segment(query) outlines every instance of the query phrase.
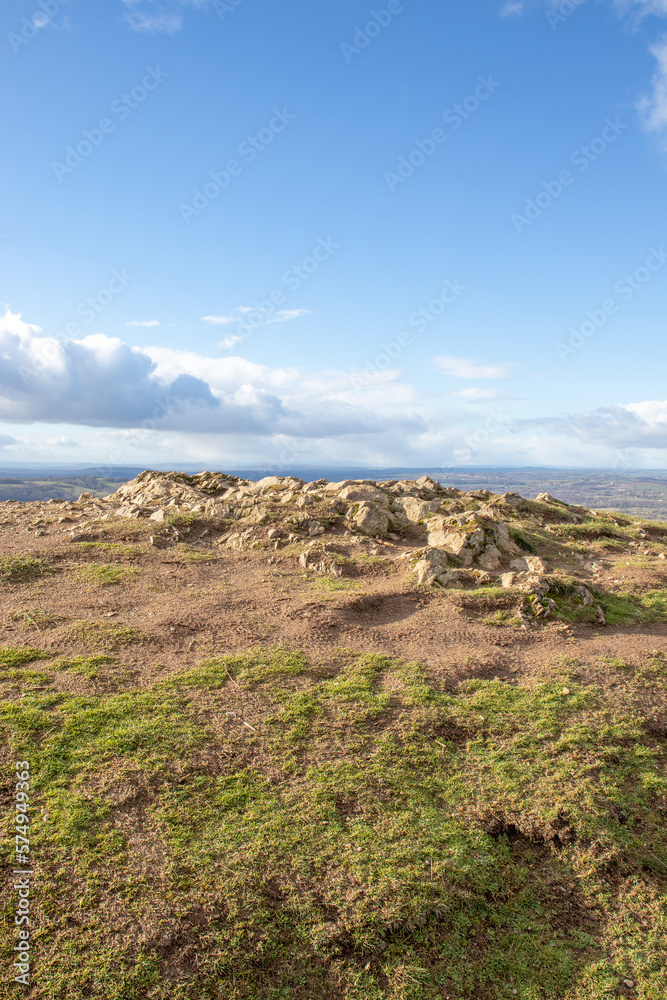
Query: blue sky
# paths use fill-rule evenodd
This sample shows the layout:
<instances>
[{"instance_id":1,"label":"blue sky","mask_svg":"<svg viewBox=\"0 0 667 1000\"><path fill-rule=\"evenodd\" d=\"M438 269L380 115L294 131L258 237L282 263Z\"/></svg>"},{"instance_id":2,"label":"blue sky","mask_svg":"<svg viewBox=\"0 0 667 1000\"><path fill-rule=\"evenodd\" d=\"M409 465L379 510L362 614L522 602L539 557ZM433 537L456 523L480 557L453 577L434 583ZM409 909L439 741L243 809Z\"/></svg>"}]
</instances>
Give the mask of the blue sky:
<instances>
[{"instance_id":1,"label":"blue sky","mask_svg":"<svg viewBox=\"0 0 667 1000\"><path fill-rule=\"evenodd\" d=\"M5 151L0 168L0 462L39 461L161 465L187 461L212 465L265 464L665 466L667 405L663 374L667 238L664 195L667 163L667 0L532 0L390 0L341 0L331 5L261 0L13 0L1 13L0 90Z\"/></svg>"}]
</instances>

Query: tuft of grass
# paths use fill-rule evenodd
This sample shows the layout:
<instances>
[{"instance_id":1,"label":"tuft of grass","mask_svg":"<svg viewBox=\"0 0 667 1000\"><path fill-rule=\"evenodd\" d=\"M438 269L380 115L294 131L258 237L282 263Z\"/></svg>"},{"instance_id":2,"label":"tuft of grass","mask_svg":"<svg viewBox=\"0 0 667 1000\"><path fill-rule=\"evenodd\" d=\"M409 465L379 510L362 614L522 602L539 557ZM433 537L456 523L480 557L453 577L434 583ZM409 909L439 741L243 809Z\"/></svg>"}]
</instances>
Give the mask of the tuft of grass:
<instances>
[{"instance_id":1,"label":"tuft of grass","mask_svg":"<svg viewBox=\"0 0 667 1000\"><path fill-rule=\"evenodd\" d=\"M64 616L59 615L38 608L20 612L16 612L9 615L10 620L16 622L20 622L39 631L44 628L48 628L58 626L64 624L68 619Z\"/></svg>"},{"instance_id":2,"label":"tuft of grass","mask_svg":"<svg viewBox=\"0 0 667 1000\"><path fill-rule=\"evenodd\" d=\"M600 591L592 592L596 602L591 605L584 605L582 599L576 592L582 585L573 578L557 578L551 577L548 595L555 602L559 616L568 621L583 623L595 623L597 619L597 603L602 608L608 625L618 625L649 624L667 622L667 590L663 589L652 590L641 594L615 593Z\"/></svg>"},{"instance_id":3,"label":"tuft of grass","mask_svg":"<svg viewBox=\"0 0 667 1000\"><path fill-rule=\"evenodd\" d=\"M145 550L136 545L126 545L121 542L74 542L75 546L79 549L82 549L86 552L112 552L116 555L121 556L126 556L131 559L141 556L145 554Z\"/></svg>"},{"instance_id":4,"label":"tuft of grass","mask_svg":"<svg viewBox=\"0 0 667 1000\"><path fill-rule=\"evenodd\" d=\"M32 581L52 571L46 558L24 557L15 556L0 558L0 581L8 583L20 583Z\"/></svg>"},{"instance_id":5,"label":"tuft of grass","mask_svg":"<svg viewBox=\"0 0 667 1000\"><path fill-rule=\"evenodd\" d=\"M202 662L198 667L162 682L166 688L205 688L213 690L227 686L230 682L238 686L251 686L281 679L300 676L307 668L307 661L303 654L281 647L258 648L242 655L210 658Z\"/></svg>"},{"instance_id":6,"label":"tuft of grass","mask_svg":"<svg viewBox=\"0 0 667 1000\"><path fill-rule=\"evenodd\" d=\"M596 596L604 612L608 624L617 625L648 624L667 621L667 590L652 590L640 596L625 594L597 593Z\"/></svg>"},{"instance_id":7,"label":"tuft of grass","mask_svg":"<svg viewBox=\"0 0 667 1000\"><path fill-rule=\"evenodd\" d=\"M137 569L115 564L91 564L78 568L77 573L84 582L96 587L114 586L127 582L138 575L140 571Z\"/></svg>"},{"instance_id":8,"label":"tuft of grass","mask_svg":"<svg viewBox=\"0 0 667 1000\"><path fill-rule=\"evenodd\" d=\"M42 650L36 649L29 647L0 647L0 667L5 668L14 668L35 660L50 659L52 655Z\"/></svg>"},{"instance_id":9,"label":"tuft of grass","mask_svg":"<svg viewBox=\"0 0 667 1000\"><path fill-rule=\"evenodd\" d=\"M52 670L57 671L70 671L81 675L85 677L89 680L96 680L99 676L99 667L114 662L112 657L105 655L96 655L98 656L87 657L77 656L69 658L58 658L50 665Z\"/></svg>"},{"instance_id":10,"label":"tuft of grass","mask_svg":"<svg viewBox=\"0 0 667 1000\"><path fill-rule=\"evenodd\" d=\"M510 525L509 530L510 536L515 543L525 552L536 555L539 554L538 547L538 542L532 535L518 527Z\"/></svg>"},{"instance_id":11,"label":"tuft of grass","mask_svg":"<svg viewBox=\"0 0 667 1000\"><path fill-rule=\"evenodd\" d=\"M177 559L180 558L188 562L195 563L211 563L219 561L219 557L214 554L214 553L191 548L178 546L172 556Z\"/></svg>"},{"instance_id":12,"label":"tuft of grass","mask_svg":"<svg viewBox=\"0 0 667 1000\"><path fill-rule=\"evenodd\" d=\"M141 644L150 641L150 636L141 630L131 627L87 620L81 620L70 625L65 631L65 637L72 641L78 642L107 651L135 643Z\"/></svg>"},{"instance_id":13,"label":"tuft of grass","mask_svg":"<svg viewBox=\"0 0 667 1000\"><path fill-rule=\"evenodd\" d=\"M601 521L603 522L586 522L579 524L563 524L554 526L551 531L560 538L577 541L582 540L613 539L627 541L632 539L614 527L613 522Z\"/></svg>"},{"instance_id":14,"label":"tuft of grass","mask_svg":"<svg viewBox=\"0 0 667 1000\"><path fill-rule=\"evenodd\" d=\"M519 627L523 624L520 616L508 610L498 610L492 614L481 619L481 624L497 627Z\"/></svg>"},{"instance_id":15,"label":"tuft of grass","mask_svg":"<svg viewBox=\"0 0 667 1000\"><path fill-rule=\"evenodd\" d=\"M360 584L358 580L347 578L313 577L309 581L314 588L319 591L325 593L333 593L342 591L359 590Z\"/></svg>"}]
</instances>

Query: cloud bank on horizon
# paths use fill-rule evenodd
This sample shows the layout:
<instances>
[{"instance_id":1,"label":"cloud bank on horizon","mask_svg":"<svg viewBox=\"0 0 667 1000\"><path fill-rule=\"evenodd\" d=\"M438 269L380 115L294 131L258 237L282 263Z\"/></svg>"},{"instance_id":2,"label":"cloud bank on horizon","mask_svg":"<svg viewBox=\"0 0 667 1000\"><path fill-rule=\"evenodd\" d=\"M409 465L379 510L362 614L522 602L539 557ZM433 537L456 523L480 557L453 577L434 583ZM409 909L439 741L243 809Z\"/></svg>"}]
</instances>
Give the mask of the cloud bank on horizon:
<instances>
[{"instance_id":1,"label":"cloud bank on horizon","mask_svg":"<svg viewBox=\"0 0 667 1000\"><path fill-rule=\"evenodd\" d=\"M373 464L455 464L463 442L474 464L558 464L576 443L580 465L629 461L639 464L667 451L667 400L621 404L587 413L511 421L498 409L476 411L452 408L443 427L441 400L424 400L398 369L386 372L381 384L367 388L361 400L349 371L314 372L256 364L240 357L217 358L162 347L138 348L98 332L78 340L56 340L8 310L0 320L0 420L12 434L0 433L2 457L38 460L44 453L44 434L31 432L31 424L56 425L65 433L47 438L48 454L64 457L82 447L75 428L94 428L94 437L84 435L85 442L119 461L141 461L144 454L183 460L196 456L232 462L273 453L283 454L283 463L349 461L353 442L355 461ZM449 356L433 359L434 366L458 379L511 379L510 364L486 364ZM475 404L489 402L495 393L472 387L453 394Z\"/></svg>"}]
</instances>

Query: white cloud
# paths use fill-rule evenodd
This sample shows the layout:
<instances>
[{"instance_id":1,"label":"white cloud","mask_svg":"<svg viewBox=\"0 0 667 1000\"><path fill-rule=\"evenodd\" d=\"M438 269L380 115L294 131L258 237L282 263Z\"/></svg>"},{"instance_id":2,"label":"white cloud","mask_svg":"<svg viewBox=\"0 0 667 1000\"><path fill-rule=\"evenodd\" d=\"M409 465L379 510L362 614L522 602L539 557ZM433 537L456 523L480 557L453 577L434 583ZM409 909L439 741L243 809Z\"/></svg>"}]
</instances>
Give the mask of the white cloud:
<instances>
[{"instance_id":1,"label":"white cloud","mask_svg":"<svg viewBox=\"0 0 667 1000\"><path fill-rule=\"evenodd\" d=\"M231 315L208 315L201 317L202 321L206 322L212 325L225 325L233 323L244 323L244 317L248 317L247 323L254 328L288 321L309 314L309 309L284 309L273 312L250 306L238 306ZM259 317L250 321L251 316Z\"/></svg>"},{"instance_id":2,"label":"white cloud","mask_svg":"<svg viewBox=\"0 0 667 1000\"><path fill-rule=\"evenodd\" d=\"M133 327L150 328L157 327L161 324L158 320L154 320L142 321L134 320L136 321L128 321L125 325L129 327Z\"/></svg>"},{"instance_id":3,"label":"white cloud","mask_svg":"<svg viewBox=\"0 0 667 1000\"><path fill-rule=\"evenodd\" d=\"M459 358L451 356L439 356L432 359L433 366L444 374L457 378L474 379L504 379L512 377L511 365L505 363L495 364L479 364L467 358Z\"/></svg>"},{"instance_id":4,"label":"white cloud","mask_svg":"<svg viewBox=\"0 0 667 1000\"><path fill-rule=\"evenodd\" d=\"M638 102L638 107L647 128L652 131L662 131L667 129L667 35L661 40L650 47L650 52L656 58L658 65L651 82L651 92ZM633 15L633 21L640 21L648 16L667 17L667 0L611 0L612 6L622 12ZM562 15L564 19L574 13L587 0L574 0L574 4L566 0L542 0L542 5ZM535 5L528 0L507 0L501 9L501 16L517 17L526 13L529 7Z\"/></svg>"},{"instance_id":5,"label":"white cloud","mask_svg":"<svg viewBox=\"0 0 667 1000\"><path fill-rule=\"evenodd\" d=\"M455 392L451 393L451 395L471 400L486 400L499 397L493 390L471 387Z\"/></svg>"},{"instance_id":6,"label":"white cloud","mask_svg":"<svg viewBox=\"0 0 667 1000\"><path fill-rule=\"evenodd\" d=\"M180 30L182 26L182 20L181 16L173 13L149 14L141 12L134 12L126 14L126 19L133 31L141 33L162 33L173 34Z\"/></svg>"},{"instance_id":7,"label":"white cloud","mask_svg":"<svg viewBox=\"0 0 667 1000\"><path fill-rule=\"evenodd\" d=\"M658 64L657 72L653 76L651 84L652 88L650 95L643 98L638 105L646 126L650 131L659 131L667 128L667 35L659 43L651 47L650 51L656 59Z\"/></svg>"},{"instance_id":8,"label":"white cloud","mask_svg":"<svg viewBox=\"0 0 667 1000\"><path fill-rule=\"evenodd\" d=\"M659 16L667 15L667 0L615 0L615 5L623 9L632 9L639 8L639 11L642 15L655 14Z\"/></svg>"},{"instance_id":9,"label":"white cloud","mask_svg":"<svg viewBox=\"0 0 667 1000\"><path fill-rule=\"evenodd\" d=\"M274 317L268 319L264 325L270 325L276 323L283 323L309 314L311 310L303 309L286 309L284 310L279 310Z\"/></svg>"},{"instance_id":10,"label":"white cloud","mask_svg":"<svg viewBox=\"0 0 667 1000\"><path fill-rule=\"evenodd\" d=\"M208 4L208 0L122 0L124 6L131 9L125 14L125 19L133 30L142 33L163 33L172 34L182 29L182 21L181 10L187 6L198 8L205 8Z\"/></svg>"},{"instance_id":11,"label":"white cloud","mask_svg":"<svg viewBox=\"0 0 667 1000\"><path fill-rule=\"evenodd\" d=\"M645 401L637 403L625 405L625 409L636 415L648 424L652 425L667 424L667 401Z\"/></svg>"},{"instance_id":12,"label":"white cloud","mask_svg":"<svg viewBox=\"0 0 667 1000\"><path fill-rule=\"evenodd\" d=\"M667 401L646 401L637 403L601 408L590 412L555 418L543 418L519 421L515 426L518 431L536 430L571 438L590 445L599 445L614 449L667 449Z\"/></svg>"},{"instance_id":13,"label":"white cloud","mask_svg":"<svg viewBox=\"0 0 667 1000\"><path fill-rule=\"evenodd\" d=\"M57 449L58 458L117 464L151 465L181 461L211 463L220 468L264 462L279 469L300 464L342 463L372 466L456 465L463 445L469 454L466 464L495 465L610 466L620 452L632 451L634 465L663 465L667 454L667 400L647 400L573 415L517 421L494 401L486 413L482 402L496 395L486 388L466 387L455 393L425 394L404 380L403 372L393 368L358 390L352 372L341 370L307 371L298 367L269 367L236 355L212 357L190 351L159 347L138 348L100 333L78 340L58 341L9 311L0 320L0 448L25 460L49 461ZM468 377L506 377L510 367L446 358L444 366Z\"/></svg>"},{"instance_id":14,"label":"white cloud","mask_svg":"<svg viewBox=\"0 0 667 1000\"><path fill-rule=\"evenodd\" d=\"M232 315L228 316L222 315L218 316L214 315L208 315L201 317L202 321L214 325L224 325L240 321L239 318Z\"/></svg>"},{"instance_id":15,"label":"white cloud","mask_svg":"<svg viewBox=\"0 0 667 1000\"><path fill-rule=\"evenodd\" d=\"M351 391L349 376L341 372L307 375L296 369L271 369L237 357L215 358L163 348L134 348L118 339L96 334L77 340L57 341L9 312L0 321L0 419L8 423L55 423L99 427L131 428L152 427L174 432L267 435L287 434L295 437L322 438L350 435L380 434L393 428L395 434L412 433L424 426L424 420L414 409L362 404Z\"/></svg>"},{"instance_id":16,"label":"white cloud","mask_svg":"<svg viewBox=\"0 0 667 1000\"><path fill-rule=\"evenodd\" d=\"M235 344L245 339L239 335L232 334L217 341L217 346L223 349L227 350L233 348Z\"/></svg>"},{"instance_id":17,"label":"white cloud","mask_svg":"<svg viewBox=\"0 0 667 1000\"><path fill-rule=\"evenodd\" d=\"M284 309L271 312L251 306L239 306L230 314L201 316L202 321L212 325L229 325L234 323L238 324L238 332L223 338L217 345L224 349L230 349L237 343L247 338L254 330L270 325L281 324L308 314L311 311L304 309Z\"/></svg>"}]
</instances>

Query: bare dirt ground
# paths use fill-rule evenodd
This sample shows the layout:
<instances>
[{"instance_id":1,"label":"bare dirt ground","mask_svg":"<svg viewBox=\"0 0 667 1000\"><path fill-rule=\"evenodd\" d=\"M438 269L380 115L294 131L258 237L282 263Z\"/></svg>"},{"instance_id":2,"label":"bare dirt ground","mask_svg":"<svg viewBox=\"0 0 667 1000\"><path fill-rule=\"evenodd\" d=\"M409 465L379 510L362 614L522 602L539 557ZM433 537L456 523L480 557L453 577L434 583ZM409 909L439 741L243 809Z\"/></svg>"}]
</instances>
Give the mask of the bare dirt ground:
<instances>
[{"instance_id":1,"label":"bare dirt ground","mask_svg":"<svg viewBox=\"0 0 667 1000\"><path fill-rule=\"evenodd\" d=\"M350 580L334 581L303 572L295 555L258 550L230 552L195 539L196 549L182 545L163 550L151 546L146 526L127 522L96 525L89 537L113 549L88 548L70 539L72 525L58 526L36 539L32 526L15 517L0 526L0 550L4 556L45 560L52 571L39 579L3 588L0 643L15 644L39 638L40 646L66 656L89 653L97 640L82 641L72 630L72 623L91 622L112 633L104 640L134 677L153 682L157 675L189 670L205 656L237 653L259 645L284 645L326 660L341 647L423 662L437 680L451 686L468 677L499 677L511 684L540 664L576 656L587 662L603 657L641 661L656 649L667 653L667 624L589 626L557 621L527 631L482 623L489 611L499 606L499 598L478 599L474 592L436 589L416 585L401 556L410 548L365 539L363 544L338 545L339 551L354 556L360 551L379 563ZM651 567L617 565L617 559L603 576L625 587L663 587L667 582L667 572L656 563ZM107 585L80 578L82 569L110 564L139 572ZM140 629L137 639L114 641L114 629ZM60 685L83 685L82 679L62 674ZM42 613L34 622L30 612L36 608Z\"/></svg>"}]
</instances>

